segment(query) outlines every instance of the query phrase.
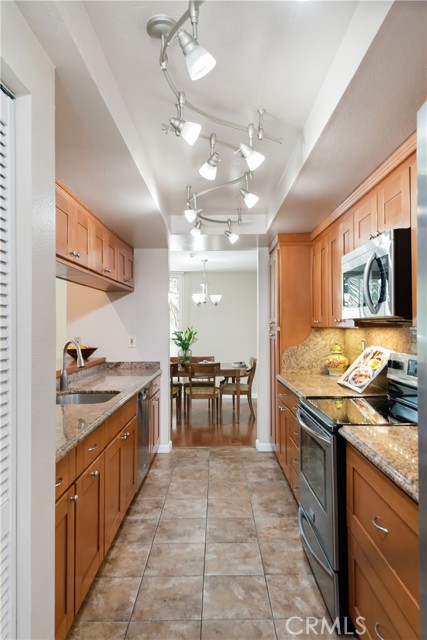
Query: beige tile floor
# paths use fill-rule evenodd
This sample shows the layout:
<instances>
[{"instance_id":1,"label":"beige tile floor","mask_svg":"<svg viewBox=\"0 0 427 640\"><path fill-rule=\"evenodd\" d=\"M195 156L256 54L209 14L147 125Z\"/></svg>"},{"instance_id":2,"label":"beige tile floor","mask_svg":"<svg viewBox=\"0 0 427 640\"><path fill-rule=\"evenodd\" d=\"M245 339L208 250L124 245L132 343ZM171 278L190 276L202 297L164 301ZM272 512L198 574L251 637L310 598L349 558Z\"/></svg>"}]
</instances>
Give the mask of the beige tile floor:
<instances>
[{"instance_id":1,"label":"beige tile floor","mask_svg":"<svg viewBox=\"0 0 427 640\"><path fill-rule=\"evenodd\" d=\"M338 638L326 631L322 636L315 620L327 615L325 607L301 547L298 531L295 502L273 454L256 452L253 448L176 449L170 454L158 455L141 487L86 599L69 636L73 640L123 639L172 640L254 640L281 640L313 638ZM306 621L308 617L315 626L307 633Z\"/></svg>"}]
</instances>

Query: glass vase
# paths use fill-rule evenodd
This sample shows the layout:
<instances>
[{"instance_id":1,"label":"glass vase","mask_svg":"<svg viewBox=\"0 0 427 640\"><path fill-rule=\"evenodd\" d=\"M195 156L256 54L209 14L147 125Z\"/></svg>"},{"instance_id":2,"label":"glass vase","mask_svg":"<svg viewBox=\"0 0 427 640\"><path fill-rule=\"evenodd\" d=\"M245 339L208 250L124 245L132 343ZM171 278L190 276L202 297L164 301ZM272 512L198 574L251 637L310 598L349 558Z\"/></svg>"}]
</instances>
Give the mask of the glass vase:
<instances>
[{"instance_id":1,"label":"glass vase","mask_svg":"<svg viewBox=\"0 0 427 640\"><path fill-rule=\"evenodd\" d=\"M183 366L187 364L191 361L192 353L192 351L189 347L188 349L179 349L178 352L178 358L181 365Z\"/></svg>"}]
</instances>

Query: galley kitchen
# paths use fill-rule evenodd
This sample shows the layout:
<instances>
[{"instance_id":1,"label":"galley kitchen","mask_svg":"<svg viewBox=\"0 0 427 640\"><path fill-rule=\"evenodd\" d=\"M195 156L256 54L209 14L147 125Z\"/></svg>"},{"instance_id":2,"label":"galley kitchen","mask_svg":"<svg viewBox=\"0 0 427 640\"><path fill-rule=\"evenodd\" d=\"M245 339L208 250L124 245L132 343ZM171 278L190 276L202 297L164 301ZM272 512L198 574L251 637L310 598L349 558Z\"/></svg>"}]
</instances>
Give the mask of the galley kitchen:
<instances>
[{"instance_id":1,"label":"galley kitchen","mask_svg":"<svg viewBox=\"0 0 427 640\"><path fill-rule=\"evenodd\" d=\"M344 628L369 638L423 638L427 630L426 485L426 197L427 2L220 1L36 2L1 1L1 298L2 302L1 543L2 638L167 637L283 638L301 632L316 637L306 626L313 616L335 632ZM191 357L214 363L209 399L196 399L190 390L192 362L179 363L181 376L171 376L171 361L179 357L172 333L189 327L198 330Z\"/></svg>"}]
</instances>

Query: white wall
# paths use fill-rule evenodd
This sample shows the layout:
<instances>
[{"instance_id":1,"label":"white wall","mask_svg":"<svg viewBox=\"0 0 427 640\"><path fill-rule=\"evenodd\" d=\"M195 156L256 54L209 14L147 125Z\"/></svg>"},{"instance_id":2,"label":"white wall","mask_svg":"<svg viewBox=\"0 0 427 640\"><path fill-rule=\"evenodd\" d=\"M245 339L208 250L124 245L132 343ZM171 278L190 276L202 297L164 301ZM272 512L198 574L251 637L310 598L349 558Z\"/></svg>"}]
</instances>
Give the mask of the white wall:
<instances>
[{"instance_id":1,"label":"white wall","mask_svg":"<svg viewBox=\"0 0 427 640\"><path fill-rule=\"evenodd\" d=\"M1 78L15 94L16 152L16 263L17 360L16 364L17 484L17 566L16 570L17 598L17 637L45 640L54 637L54 494L56 409L55 404L55 291L54 124L54 68L13 2L2 2L1 13L2 29Z\"/></svg>"},{"instance_id":2,"label":"white wall","mask_svg":"<svg viewBox=\"0 0 427 640\"><path fill-rule=\"evenodd\" d=\"M258 321L258 389L257 412L257 440L256 445L258 450L263 451L271 451L270 434L270 376L269 327L269 256L267 248L260 248L258 251L258 281L257 285L258 313L257 317Z\"/></svg>"},{"instance_id":3,"label":"white wall","mask_svg":"<svg viewBox=\"0 0 427 640\"><path fill-rule=\"evenodd\" d=\"M184 276L183 317L183 326L194 326L198 331L198 340L192 347L193 355L214 355L217 361L227 362L242 361L248 361L251 356L257 356L257 276L256 272L214 272L207 274L207 278L209 293L221 293L223 297L216 308L209 302L197 308L191 297L192 293L201 293L200 284L203 280L203 273L195 272L187 272Z\"/></svg>"},{"instance_id":4,"label":"white wall","mask_svg":"<svg viewBox=\"0 0 427 640\"><path fill-rule=\"evenodd\" d=\"M135 249L134 257L135 281L135 290L132 294L107 293L72 283L67 283L67 337L79 336L84 344L99 347L95 355L105 356L108 361L159 361L163 372L161 387L161 447L163 451L169 447L169 319L168 296L169 281L168 254L167 249ZM128 336L136 336L136 348L128 348Z\"/></svg>"}]
</instances>

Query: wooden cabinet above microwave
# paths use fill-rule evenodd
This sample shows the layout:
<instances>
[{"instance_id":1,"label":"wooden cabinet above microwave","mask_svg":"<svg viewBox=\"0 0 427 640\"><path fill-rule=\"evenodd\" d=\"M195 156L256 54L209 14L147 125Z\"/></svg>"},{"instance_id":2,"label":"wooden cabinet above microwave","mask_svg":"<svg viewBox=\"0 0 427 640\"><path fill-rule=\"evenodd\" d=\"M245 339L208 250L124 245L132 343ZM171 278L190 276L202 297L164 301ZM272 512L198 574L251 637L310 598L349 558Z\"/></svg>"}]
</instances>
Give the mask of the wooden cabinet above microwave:
<instances>
[{"instance_id":1,"label":"wooden cabinet above microwave","mask_svg":"<svg viewBox=\"0 0 427 640\"><path fill-rule=\"evenodd\" d=\"M105 291L133 291L134 282L133 265L133 248L127 244L112 232L64 186L56 181L56 245L57 277Z\"/></svg>"}]
</instances>

